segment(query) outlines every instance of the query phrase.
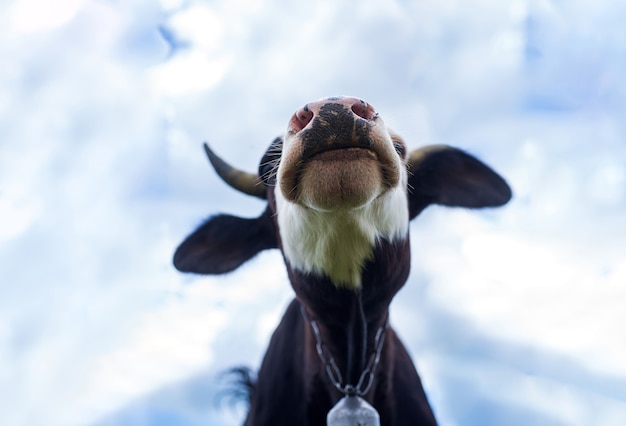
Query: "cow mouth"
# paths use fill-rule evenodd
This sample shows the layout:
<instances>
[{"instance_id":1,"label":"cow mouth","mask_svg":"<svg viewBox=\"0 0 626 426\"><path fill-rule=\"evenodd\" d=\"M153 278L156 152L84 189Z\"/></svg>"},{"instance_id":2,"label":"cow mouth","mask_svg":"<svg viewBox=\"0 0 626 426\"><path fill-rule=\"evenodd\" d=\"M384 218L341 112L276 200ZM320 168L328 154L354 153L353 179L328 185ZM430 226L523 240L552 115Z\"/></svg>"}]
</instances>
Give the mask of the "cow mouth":
<instances>
[{"instance_id":1,"label":"cow mouth","mask_svg":"<svg viewBox=\"0 0 626 426\"><path fill-rule=\"evenodd\" d=\"M379 157L377 153L372 149L359 147L343 147L339 148L329 149L315 154L306 159L302 164L304 167L308 162L317 161L343 161L347 162L346 166L349 166L349 162L358 160L367 159L378 161Z\"/></svg>"},{"instance_id":2,"label":"cow mouth","mask_svg":"<svg viewBox=\"0 0 626 426\"><path fill-rule=\"evenodd\" d=\"M356 208L366 205L391 186L388 178L390 166L381 160L385 157L375 150L370 148L352 146L348 147L335 147L319 150L305 159L301 157L296 167L292 168L290 173L284 173L280 183L282 191L286 198L299 204L319 210L339 210Z\"/></svg>"},{"instance_id":3,"label":"cow mouth","mask_svg":"<svg viewBox=\"0 0 626 426\"><path fill-rule=\"evenodd\" d=\"M321 168L327 163L329 170L320 170L323 176L326 172L332 173L332 167L336 167L343 170L353 168L359 169L363 172L369 171L369 173L380 176L381 184L383 187L388 188L395 186L397 182L397 164L395 161L395 152L391 153L374 143L370 143L370 147L354 146L329 147L307 157L303 155L296 170L293 183L296 186L301 186L302 175L307 169L313 165ZM364 166L367 166L369 170L364 170Z\"/></svg>"}]
</instances>

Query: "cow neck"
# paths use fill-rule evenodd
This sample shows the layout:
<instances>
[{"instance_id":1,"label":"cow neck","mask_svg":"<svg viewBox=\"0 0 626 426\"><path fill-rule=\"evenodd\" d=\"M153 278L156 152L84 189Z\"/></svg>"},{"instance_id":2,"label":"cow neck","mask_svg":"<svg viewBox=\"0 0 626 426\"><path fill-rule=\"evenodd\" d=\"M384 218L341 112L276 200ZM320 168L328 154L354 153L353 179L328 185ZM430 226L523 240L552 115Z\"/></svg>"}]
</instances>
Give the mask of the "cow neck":
<instances>
[{"instance_id":1,"label":"cow neck","mask_svg":"<svg viewBox=\"0 0 626 426\"><path fill-rule=\"evenodd\" d=\"M317 321L309 316L305 306L301 304L301 312L306 322L312 330L315 341L316 351L326 374L334 387L345 395L356 395L363 396L368 393L372 385L376 368L379 362L385 339L385 333L388 327L388 316L386 312L383 324L377 328L373 335L373 347L368 353L368 325L364 310L360 291L356 291L351 301L349 321L341 334L345 333L346 341L345 350L340 353L333 353L337 346L330 348L325 343ZM338 365L335 356L341 357L341 365L345 366L343 370Z\"/></svg>"}]
</instances>

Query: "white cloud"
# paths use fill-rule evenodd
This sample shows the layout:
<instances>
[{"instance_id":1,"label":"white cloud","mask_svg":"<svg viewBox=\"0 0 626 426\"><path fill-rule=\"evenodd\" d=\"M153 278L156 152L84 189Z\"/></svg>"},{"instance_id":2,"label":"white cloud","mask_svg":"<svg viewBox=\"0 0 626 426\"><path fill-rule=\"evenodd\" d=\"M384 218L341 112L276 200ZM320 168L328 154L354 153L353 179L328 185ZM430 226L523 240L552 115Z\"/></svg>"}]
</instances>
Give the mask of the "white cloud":
<instances>
[{"instance_id":1,"label":"white cloud","mask_svg":"<svg viewBox=\"0 0 626 426\"><path fill-rule=\"evenodd\" d=\"M5 187L4 191L0 193L0 215L3 219L0 223L0 241L9 240L21 234L32 224L39 212L39 203L31 197L24 193L24 189L19 187L19 184L12 187Z\"/></svg>"},{"instance_id":2,"label":"white cloud","mask_svg":"<svg viewBox=\"0 0 626 426\"><path fill-rule=\"evenodd\" d=\"M18 34L25 33L30 33L53 30L67 24L70 20L74 18L84 4L86 0L65 0L55 1L54 3L43 0L22 0L18 1L14 1L9 11L10 15L11 29Z\"/></svg>"},{"instance_id":3,"label":"white cloud","mask_svg":"<svg viewBox=\"0 0 626 426\"><path fill-rule=\"evenodd\" d=\"M213 58L207 57L205 53L197 51L179 53L173 60L157 66L152 71L150 76L156 93L160 93L165 95L176 96L188 95L205 91L217 85L228 71L230 67L231 62L228 58L224 57Z\"/></svg>"},{"instance_id":4,"label":"white cloud","mask_svg":"<svg viewBox=\"0 0 626 426\"><path fill-rule=\"evenodd\" d=\"M78 423L91 422L95 414L102 415L119 408L128 402L158 389L165 384L177 381L191 376L194 372L204 369L213 362L214 355L211 346L216 336L226 325L229 320L228 314L222 310L215 310L215 301L211 293L196 288L207 284L197 284L184 290L178 298L167 302L165 306L145 313L126 334L120 346L112 351L100 355L94 360L93 368L87 375L83 383L88 392L82 394L78 403L78 407L92 407Z\"/></svg>"}]
</instances>

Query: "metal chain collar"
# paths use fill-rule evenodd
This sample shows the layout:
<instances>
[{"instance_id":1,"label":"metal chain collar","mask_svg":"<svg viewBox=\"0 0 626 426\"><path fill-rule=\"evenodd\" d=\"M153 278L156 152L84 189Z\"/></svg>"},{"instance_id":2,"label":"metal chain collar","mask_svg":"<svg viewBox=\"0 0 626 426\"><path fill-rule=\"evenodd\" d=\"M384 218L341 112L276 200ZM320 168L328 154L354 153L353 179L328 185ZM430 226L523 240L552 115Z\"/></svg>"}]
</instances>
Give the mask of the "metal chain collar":
<instances>
[{"instance_id":1,"label":"metal chain collar","mask_svg":"<svg viewBox=\"0 0 626 426\"><path fill-rule=\"evenodd\" d=\"M332 384L342 393L347 396L352 396L357 395L362 397L368 393L373 383L374 373L380 359L386 331L388 327L388 315L385 321L384 325L377 329L374 342L374 351L369 358L365 368L362 372L356 385L349 384L343 385L343 378L334 358L322 340L320 331L317 322L309 318L303 305L301 305L301 311L304 318L310 325L316 341L316 350L319 357Z\"/></svg>"}]
</instances>

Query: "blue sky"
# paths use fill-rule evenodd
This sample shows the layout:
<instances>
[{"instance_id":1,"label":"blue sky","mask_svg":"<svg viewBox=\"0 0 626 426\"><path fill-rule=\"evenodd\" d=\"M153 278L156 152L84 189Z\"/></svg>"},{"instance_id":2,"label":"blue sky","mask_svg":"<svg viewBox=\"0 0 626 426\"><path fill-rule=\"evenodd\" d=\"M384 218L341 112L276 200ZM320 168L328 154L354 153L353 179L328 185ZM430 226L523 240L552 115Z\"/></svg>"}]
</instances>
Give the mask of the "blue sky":
<instances>
[{"instance_id":1,"label":"blue sky","mask_svg":"<svg viewBox=\"0 0 626 426\"><path fill-rule=\"evenodd\" d=\"M272 330L292 295L278 252L265 252L236 272L222 277L187 276L174 272L170 259L177 244L208 215L222 211L251 217L263 211L262 203L226 188L208 166L200 145L205 139L226 159L253 172L268 143L285 129L290 115L306 102L330 95L354 95L369 101L412 148L442 142L474 152L508 179L516 196L506 208L483 212L430 207L412 225L412 277L393 303L391 320L408 346L442 425L622 425L626 414L626 249L626 123L626 41L623 28L626 6L618 1L481 0L363 1L358 3L326 0L306 3L272 0L158 1L20 0L0 4L0 276L0 424L9 426L232 425L241 423L242 407L218 410L215 401L222 388L219 373L232 365L258 366Z\"/></svg>"}]
</instances>

